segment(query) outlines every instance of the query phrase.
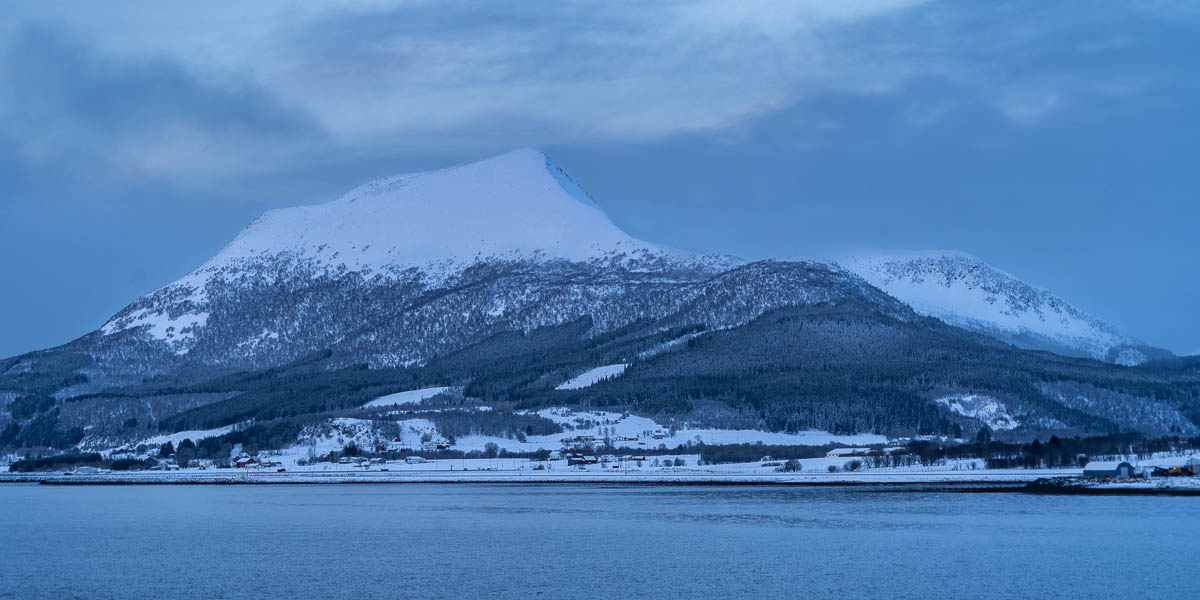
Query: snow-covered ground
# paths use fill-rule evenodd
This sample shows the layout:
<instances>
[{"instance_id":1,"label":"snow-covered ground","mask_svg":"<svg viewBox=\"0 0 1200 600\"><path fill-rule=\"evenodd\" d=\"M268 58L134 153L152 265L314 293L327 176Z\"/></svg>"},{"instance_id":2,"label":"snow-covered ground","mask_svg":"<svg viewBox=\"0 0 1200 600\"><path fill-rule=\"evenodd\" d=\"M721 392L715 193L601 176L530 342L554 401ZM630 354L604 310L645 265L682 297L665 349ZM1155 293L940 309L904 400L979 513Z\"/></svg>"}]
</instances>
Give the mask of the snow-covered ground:
<instances>
[{"instance_id":1,"label":"snow-covered ground","mask_svg":"<svg viewBox=\"0 0 1200 600\"><path fill-rule=\"evenodd\" d=\"M814 430L789 433L745 429L741 430L685 427L673 430L649 418L607 411L580 411L558 407L524 412L551 420L564 428L560 433L519 437L475 434L459 436L451 445L452 449L467 452L483 450L490 444L511 452L531 452L541 450L558 450L568 446L602 446L608 444L615 448L638 449L673 449L699 443L724 445L729 444L805 445L816 446L834 444L860 447L875 446L888 443L888 437L872 434L843 435ZM361 448L395 440L396 436L389 431L373 431L371 427L390 428L394 422L402 431L397 446L417 448L428 442L448 442L447 438L428 420L420 415L446 410L439 408L422 408L411 403L410 398L427 397L443 387L402 393L412 395L404 398L406 404L396 407L404 409L386 413L391 417L409 415L401 421L374 421L363 419L335 419L333 423L343 430L350 422L358 422L359 432L351 436L341 435L338 439L348 442L352 438ZM365 407L386 408L398 394L371 402ZM487 411L492 409L486 405L451 409L458 411L466 410ZM312 440L304 439L299 445L310 446Z\"/></svg>"},{"instance_id":2,"label":"snow-covered ground","mask_svg":"<svg viewBox=\"0 0 1200 600\"><path fill-rule=\"evenodd\" d=\"M1089 486L1089 489L1108 490L1151 490L1174 491L1191 491L1200 492L1200 477L1158 477L1154 478L1102 482Z\"/></svg>"},{"instance_id":3,"label":"snow-covered ground","mask_svg":"<svg viewBox=\"0 0 1200 600\"><path fill-rule=\"evenodd\" d=\"M593 368L563 383L556 387L557 390L572 390L585 388L604 380L611 379L623 374L628 365L626 364L614 364Z\"/></svg>"},{"instance_id":4,"label":"snow-covered ground","mask_svg":"<svg viewBox=\"0 0 1200 600\"><path fill-rule=\"evenodd\" d=\"M261 452L258 459L276 464L260 469L187 469L171 472L114 473L88 476L141 480L180 477L207 480L319 481L324 482L379 481L627 481L636 482L833 483L1027 482L1042 478L1080 479L1081 469L989 470L982 459L947 460L932 466L871 467L872 460L843 456L800 459L798 472L780 473L781 460L702 465L694 444L837 445L860 448L889 444L887 437L869 434L839 435L818 431L792 433L691 428L685 427L672 431L650 418L605 411L581 411L560 407L529 412L560 424L565 431L553 435L529 436L524 439L479 435L461 436L451 445L432 421L419 416L434 409L405 411L412 417L399 421L339 418L305 428L296 444L283 450ZM607 441L616 457L599 456L604 462L586 466L568 466L565 460L538 461L521 458L432 459L435 444L449 444L451 449L466 452L501 449L513 452L553 451L578 446L602 447ZM353 443L366 452L407 449L426 456L429 462L411 463L401 460L362 467L316 460L343 449ZM1160 479L1102 483L1083 479L1085 487L1145 489L1200 489L1200 478ZM152 437L142 442L153 447L168 441L177 444L185 438L196 440L229 432L233 427L183 432ZM1146 458L1110 456L1140 466L1183 464L1192 453L1163 453ZM986 398L968 400L961 408L1000 425L998 415L989 412ZM426 397L446 388L406 391L404 398ZM677 451L664 455L645 454L662 448Z\"/></svg>"},{"instance_id":5,"label":"snow-covered ground","mask_svg":"<svg viewBox=\"0 0 1200 600\"><path fill-rule=\"evenodd\" d=\"M568 444L600 446L605 441L615 448L641 449L662 447L672 449L696 443L721 444L763 443L769 445L808 445L815 446L833 444L852 446L868 446L888 443L888 437L871 434L842 435L819 431L807 431L792 433L751 430L729 430L705 428L684 428L671 431L650 418L603 411L576 411L564 408L550 408L536 411L536 414L564 426L564 431L557 434L527 437L525 441L507 437L476 435L459 437L452 448L463 451L482 450L490 442L507 451L526 452L542 449L558 450Z\"/></svg>"},{"instance_id":6,"label":"snow-covered ground","mask_svg":"<svg viewBox=\"0 0 1200 600\"><path fill-rule=\"evenodd\" d=\"M207 324L209 313L205 312L183 314L172 317L167 311L144 308L126 315L112 318L100 329L106 336L127 329L142 327L153 338L164 341L179 355L187 354L196 329L202 328Z\"/></svg>"},{"instance_id":7,"label":"snow-covered ground","mask_svg":"<svg viewBox=\"0 0 1200 600\"><path fill-rule=\"evenodd\" d=\"M275 468L255 469L187 469L169 472L149 471L64 475L60 472L50 473L0 475L0 480L54 480L68 482L141 482L164 483L178 482L343 483L372 482L547 482L685 483L872 484L935 483L1022 483L1041 478L1078 476L1081 471L1072 469L1028 470L1015 469L997 470L966 469L957 464L925 469L865 469L853 472L832 473L821 469L830 459L801 460L803 471L782 474L776 468L754 463L698 466L696 455L681 455L653 456L642 462L628 460L585 466L568 466L564 460L548 461L503 458L434 460L414 464L398 461L364 467L326 463L288 467L282 473ZM685 466L661 466L669 460L674 464L680 458Z\"/></svg>"},{"instance_id":8,"label":"snow-covered ground","mask_svg":"<svg viewBox=\"0 0 1200 600\"><path fill-rule=\"evenodd\" d=\"M564 259L583 262L617 253L697 259L693 254L652 244L632 237L617 227L591 198L543 152L523 148L481 161L433 171L393 176L366 183L329 203L271 210L263 214L242 231L235 240L186 279L192 287L222 273L226 268L269 255L284 255L313 263L315 275L343 270L389 274L411 266L424 267L428 274L446 274L486 257L550 259ZM109 329L125 329L124 322Z\"/></svg>"},{"instance_id":9,"label":"snow-covered ground","mask_svg":"<svg viewBox=\"0 0 1200 600\"><path fill-rule=\"evenodd\" d=\"M994 430L1008 430L1015 429L1018 425L1016 419L1009 415L1002 404L994 398L988 396L973 394L960 394L936 399L937 403L947 407L950 411L960 415L979 420Z\"/></svg>"},{"instance_id":10,"label":"snow-covered ground","mask_svg":"<svg viewBox=\"0 0 1200 600\"><path fill-rule=\"evenodd\" d=\"M113 453L123 453L127 450L131 450L143 446L149 449L147 455L156 455L160 446L165 443L169 442L177 448L183 440L188 439L197 442L203 439L220 436L235 430L235 424L217 428L202 430L191 430L151 436L140 440L122 444L118 447L112 447L105 445L101 442L81 442L79 447L80 451L95 451L106 457L110 457Z\"/></svg>"},{"instance_id":11,"label":"snow-covered ground","mask_svg":"<svg viewBox=\"0 0 1200 600\"><path fill-rule=\"evenodd\" d=\"M694 332L663 343L639 353L638 358L644 360L658 355L702 335L707 332Z\"/></svg>"},{"instance_id":12,"label":"snow-covered ground","mask_svg":"<svg viewBox=\"0 0 1200 600\"><path fill-rule=\"evenodd\" d=\"M454 388L442 386L443 387L432 387L396 393L381 397L366 403L362 408L369 408L395 406L412 405L418 404L424 400L449 391Z\"/></svg>"},{"instance_id":13,"label":"snow-covered ground","mask_svg":"<svg viewBox=\"0 0 1200 600\"><path fill-rule=\"evenodd\" d=\"M427 441L434 443L445 442L433 423L424 419L413 419L397 422L392 431L382 431L377 428L377 422L363 419L340 418L334 420L326 427L315 426L307 428L301 433L299 443L288 448L264 453L269 460L280 463L282 467L290 469L300 468L300 463L306 463L334 452L341 452L348 444L354 444L365 452L372 452L380 445L388 449L408 448L413 449L420 448Z\"/></svg>"},{"instance_id":14,"label":"snow-covered ground","mask_svg":"<svg viewBox=\"0 0 1200 600\"><path fill-rule=\"evenodd\" d=\"M229 433L234 429L233 425L223 427L205 430L191 430L154 436L137 443L133 446L144 444L148 446L159 446L165 443L170 442L177 447L184 439L189 439L194 442L199 440L222 435Z\"/></svg>"},{"instance_id":15,"label":"snow-covered ground","mask_svg":"<svg viewBox=\"0 0 1200 600\"><path fill-rule=\"evenodd\" d=\"M1031 285L968 254L957 252L931 251L927 252L894 252L837 257L835 262L910 306L919 313L936 317L950 324L986 333L1042 338L1102 360L1106 359L1109 348L1139 342L1121 334L1110 325L1084 312L1046 290ZM1145 360L1145 356L1131 354L1123 358L1133 364Z\"/></svg>"}]
</instances>

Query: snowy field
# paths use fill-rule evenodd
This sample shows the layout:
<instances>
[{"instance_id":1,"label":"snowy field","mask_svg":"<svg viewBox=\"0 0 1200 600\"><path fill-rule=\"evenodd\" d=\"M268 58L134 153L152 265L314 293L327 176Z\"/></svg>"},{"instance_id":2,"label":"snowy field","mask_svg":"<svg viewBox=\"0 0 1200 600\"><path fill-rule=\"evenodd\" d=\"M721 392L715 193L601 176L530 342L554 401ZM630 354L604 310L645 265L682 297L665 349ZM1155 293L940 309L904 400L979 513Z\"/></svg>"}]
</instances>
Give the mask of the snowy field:
<instances>
[{"instance_id":1,"label":"snowy field","mask_svg":"<svg viewBox=\"0 0 1200 600\"><path fill-rule=\"evenodd\" d=\"M460 437L452 448L463 451L482 450L490 442L510 452L525 452L543 449L556 450L578 438L592 438L598 442L606 440L614 447L635 450L660 448L673 449L695 443L722 444L762 443L768 445L796 445L819 446L831 444L850 446L865 446L885 444L889 441L887 437L873 434L839 435L821 431L806 431L793 433L697 428L685 428L672 431L649 418L604 411L576 411L564 408L550 408L536 411L536 414L564 426L563 433L543 436L530 436L523 442L515 438L477 435Z\"/></svg>"}]
</instances>

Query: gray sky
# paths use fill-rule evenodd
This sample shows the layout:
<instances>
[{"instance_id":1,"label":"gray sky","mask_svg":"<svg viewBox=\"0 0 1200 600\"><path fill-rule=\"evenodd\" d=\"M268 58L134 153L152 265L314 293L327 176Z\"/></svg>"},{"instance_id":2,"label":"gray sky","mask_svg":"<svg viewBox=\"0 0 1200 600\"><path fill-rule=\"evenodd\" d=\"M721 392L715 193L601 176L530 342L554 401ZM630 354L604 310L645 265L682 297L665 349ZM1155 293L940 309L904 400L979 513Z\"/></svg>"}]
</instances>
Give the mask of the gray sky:
<instances>
[{"instance_id":1,"label":"gray sky","mask_svg":"<svg viewBox=\"0 0 1200 600\"><path fill-rule=\"evenodd\" d=\"M1200 246L1197 242L1200 132L1200 11L1193 2L842 2L535 3L239 3L195 5L0 2L0 287L0 356L51 346L91 331L132 299L181 276L220 249L255 215L268 208L327 201L367 179L467 161L527 145L546 149L630 233L659 243L747 257L820 256L853 249L958 249L1051 290L1131 335L1181 353L1200 353Z\"/></svg>"}]
</instances>

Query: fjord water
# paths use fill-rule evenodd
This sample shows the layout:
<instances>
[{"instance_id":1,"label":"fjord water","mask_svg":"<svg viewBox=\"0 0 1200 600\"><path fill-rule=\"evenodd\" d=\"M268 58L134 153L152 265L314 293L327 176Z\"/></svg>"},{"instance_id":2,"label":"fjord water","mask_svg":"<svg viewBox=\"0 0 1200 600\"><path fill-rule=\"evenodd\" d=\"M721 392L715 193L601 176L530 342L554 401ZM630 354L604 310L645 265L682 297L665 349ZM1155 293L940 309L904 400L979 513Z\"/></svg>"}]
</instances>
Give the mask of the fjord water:
<instances>
[{"instance_id":1,"label":"fjord water","mask_svg":"<svg viewBox=\"0 0 1200 600\"><path fill-rule=\"evenodd\" d=\"M1199 590L1195 560L1200 546L1200 498L1039 496L1011 493L977 494L881 490L876 488L783 488L430 485L275 486L49 486L0 484L0 525L5 553L0 561L0 597L23 598L319 598L673 598L696 597L822 598L829 597L944 598L1195 598Z\"/></svg>"}]
</instances>

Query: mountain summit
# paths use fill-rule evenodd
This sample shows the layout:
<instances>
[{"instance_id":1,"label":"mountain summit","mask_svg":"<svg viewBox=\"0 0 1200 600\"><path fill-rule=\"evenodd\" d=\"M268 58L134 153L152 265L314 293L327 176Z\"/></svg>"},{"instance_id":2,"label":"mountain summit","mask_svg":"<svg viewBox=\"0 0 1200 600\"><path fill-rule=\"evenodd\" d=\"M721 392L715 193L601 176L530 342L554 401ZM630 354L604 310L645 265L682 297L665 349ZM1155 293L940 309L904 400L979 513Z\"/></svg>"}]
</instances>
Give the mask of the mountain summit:
<instances>
[{"instance_id":1,"label":"mountain summit","mask_svg":"<svg viewBox=\"0 0 1200 600\"><path fill-rule=\"evenodd\" d=\"M681 254L633 238L616 227L586 192L543 152L524 148L478 162L423 173L392 176L366 183L330 203L268 211L253 222L230 244L199 270L212 272L268 256L281 257L324 272L328 270L387 273L413 266L459 268L483 259L523 259L587 261L619 254Z\"/></svg>"}]
</instances>

